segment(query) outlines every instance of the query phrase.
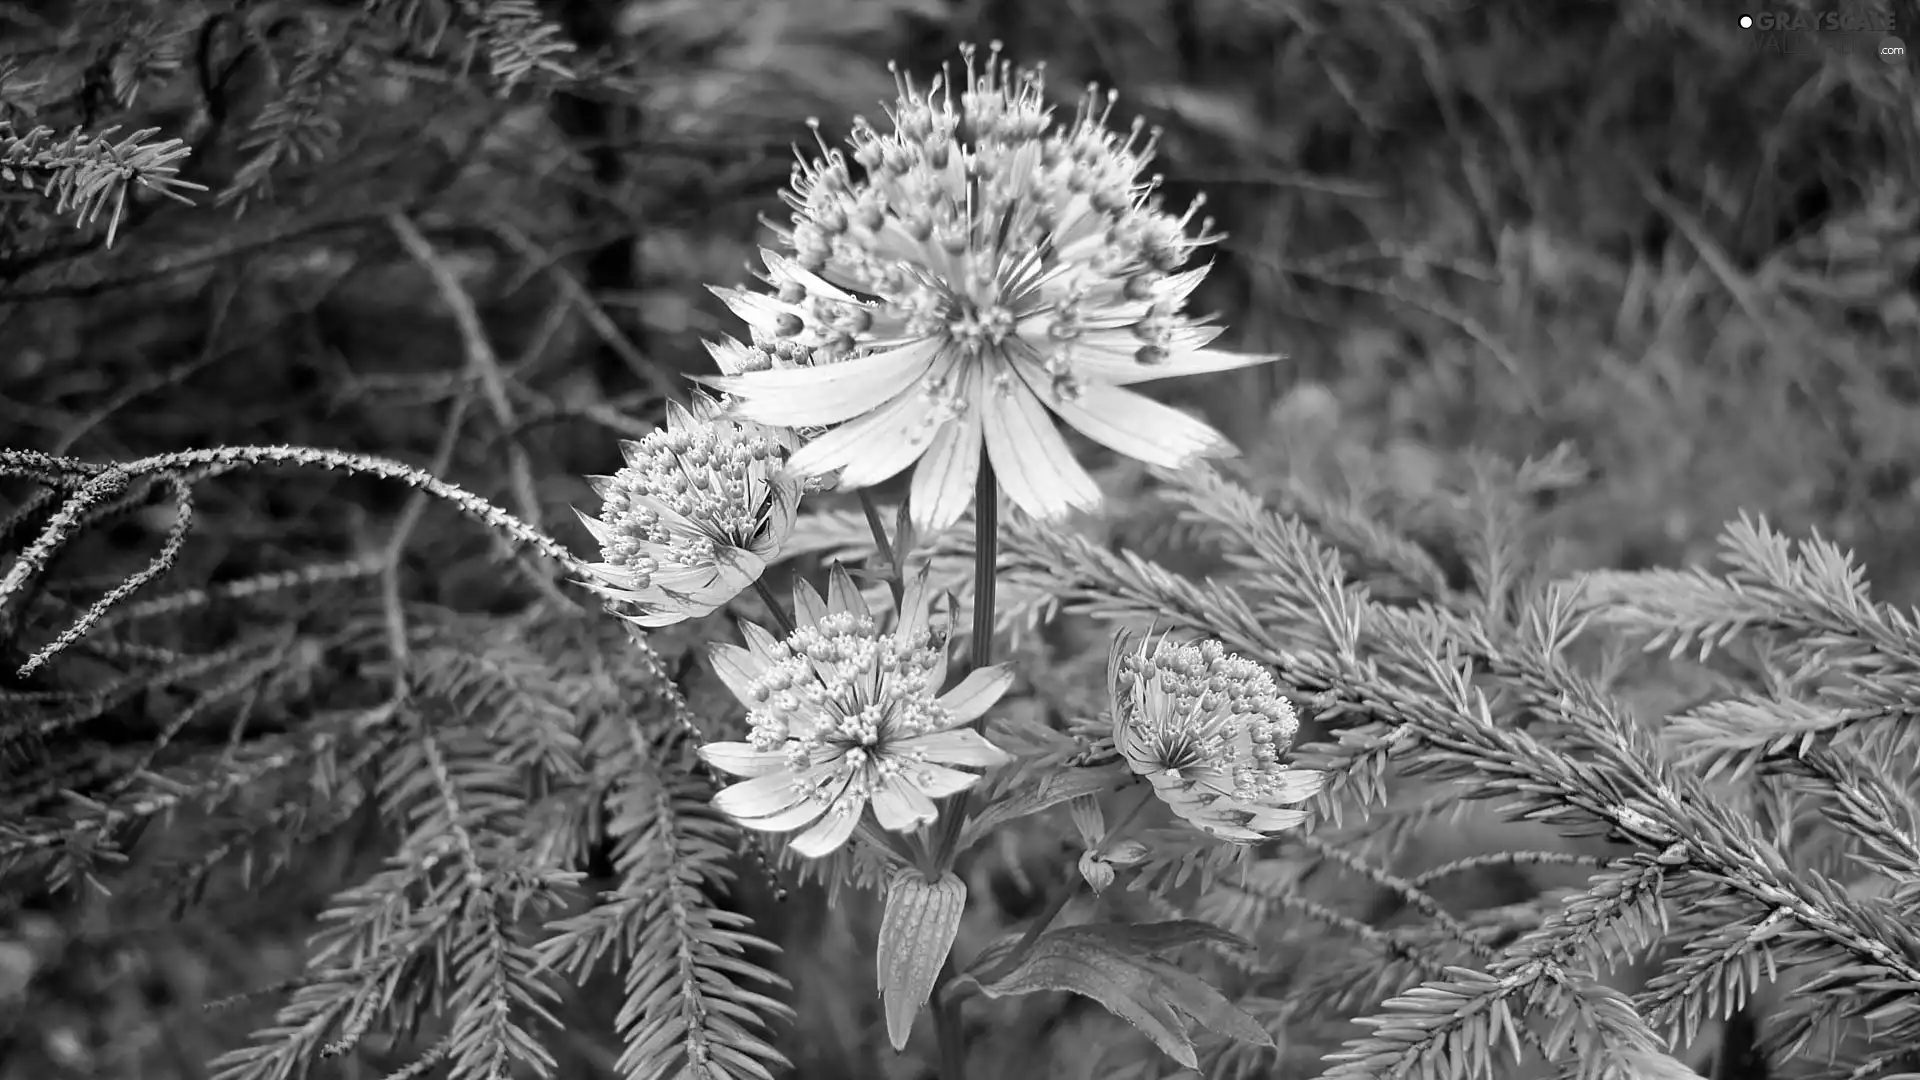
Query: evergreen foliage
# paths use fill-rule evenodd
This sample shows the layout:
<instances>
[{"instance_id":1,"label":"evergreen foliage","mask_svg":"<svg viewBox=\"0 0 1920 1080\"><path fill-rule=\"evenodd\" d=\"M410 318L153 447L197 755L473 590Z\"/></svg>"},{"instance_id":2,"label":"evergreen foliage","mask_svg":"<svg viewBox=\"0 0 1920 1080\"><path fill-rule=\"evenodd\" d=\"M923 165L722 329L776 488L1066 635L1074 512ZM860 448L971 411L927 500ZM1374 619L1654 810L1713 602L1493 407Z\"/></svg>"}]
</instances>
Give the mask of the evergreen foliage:
<instances>
[{"instance_id":1,"label":"evergreen foliage","mask_svg":"<svg viewBox=\"0 0 1920 1080\"><path fill-rule=\"evenodd\" d=\"M250 1031L204 1067L215 1080L296 1080L355 1062L389 1078L768 1078L811 1074L820 996L865 999L868 979L880 898L918 849L876 843L808 861L721 815L698 747L740 736L739 708L708 679L697 644L729 634L725 617L649 634L584 604L591 567L553 523L591 495L547 480L534 455L599 462L675 389L623 305L646 299L636 236L616 224L648 184L751 188L770 174L754 117L730 134L754 149L718 165L696 108L728 92L699 68L728 38L720 14L621 7L627 56L579 5L490 0L238 4L137 0L20 19L0 63L0 304L211 294L211 328L177 367L139 373L98 416L0 455L0 890L0 930L43 910L118 920L244 910L289 895L305 944L283 982L214 988ZM1098 519L995 521L991 626L1023 679L984 730L1018 760L948 803L966 908L932 1003L945 1054L957 1003L1012 1044L1043 1034L1088 1075L1136 1077L1735 1077L1733 1059L1764 1061L1765 1076L1891 1078L1920 1071L1920 746L1920 615L1877 594L1849 545L1753 511L1724 526L1712 565L1605 570L1562 508L1604 480L1569 443L1532 457L1463 451L1406 483L1402 459L1324 413L1308 383L1253 429L1245 460L1176 470L1107 466ZM448 313L452 353L351 375L355 395L393 397L436 418L432 437L391 456L333 450L325 429L272 431L198 450L159 438L74 447L129 399L173 389L220 359L257 286L288 308L324 300L388 246L427 284L401 305ZM1309 827L1242 847L1161 823L1126 833L1139 784L1114 794L1105 643L1118 631L1211 639L1271 670L1304 721L1294 760L1330 774ZM925 567L951 654L976 645L977 518L895 553L901 507L813 492L772 578L853 565L876 610L900 609L910 575ZM1910 190L1880 184L1842 235L1741 270L1798 299L1846 253L1907 251L1916 225ZM233 505L310 485L362 509L287 559L243 558ZM1845 276L1835 310L1874 311L1889 338L1850 353L1866 398L1893 398L1908 322L1886 257ZM1877 119L1886 159L1920 163L1910 77L1845 67L1844 94ZM625 398L534 376L561 349L600 354ZM805 20L844 23L846 39L782 44L829 62L857 53L862 8L815 0ZM1443 18L1481 19L1475 4L1364 10L1419 44ZM1840 440L1861 460L1899 459L1899 423L1884 419ZM1172 101L1186 137L1247 120L1198 96ZM1751 314L1756 338L1823 330L1786 303ZM906 1041L914 1013L890 999L847 1022ZM443 554L485 581L434 591L418 580ZM619 1041L588 1074L577 1047L589 1022ZM1421 305L1468 338L1485 331L1474 315L1427 296ZM600 154L626 138L653 152L647 177ZM1024 995L1064 989L1109 1010L1076 1015ZM1617 6L1686 34L1690 15ZM1368 291L1333 263L1293 271ZM542 433L582 419L591 450ZM751 594L728 614L773 625ZM303 237L357 237L302 253Z\"/></svg>"}]
</instances>

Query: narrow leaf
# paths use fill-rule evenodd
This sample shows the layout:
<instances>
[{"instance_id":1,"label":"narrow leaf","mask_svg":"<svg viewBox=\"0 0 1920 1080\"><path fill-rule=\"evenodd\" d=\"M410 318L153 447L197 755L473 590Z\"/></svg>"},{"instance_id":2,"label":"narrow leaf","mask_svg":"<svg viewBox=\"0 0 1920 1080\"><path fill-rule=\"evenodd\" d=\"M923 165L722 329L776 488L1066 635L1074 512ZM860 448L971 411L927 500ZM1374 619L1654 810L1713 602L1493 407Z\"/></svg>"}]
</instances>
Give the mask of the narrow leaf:
<instances>
[{"instance_id":1,"label":"narrow leaf","mask_svg":"<svg viewBox=\"0 0 1920 1080\"><path fill-rule=\"evenodd\" d=\"M965 905L967 887L950 871L937 882L929 882L918 869L901 869L891 878L879 937L877 955L877 979L883 999L889 1038L895 1051L904 1049L919 1011L928 1002L935 981L953 943Z\"/></svg>"},{"instance_id":2,"label":"narrow leaf","mask_svg":"<svg viewBox=\"0 0 1920 1080\"><path fill-rule=\"evenodd\" d=\"M1092 768L1077 768L1047 775L1037 787L984 807L979 814L967 822L962 834L960 849L965 850L1007 822L1041 812L1078 796L1101 793L1111 789L1126 772L1121 765Z\"/></svg>"},{"instance_id":3,"label":"narrow leaf","mask_svg":"<svg viewBox=\"0 0 1920 1080\"><path fill-rule=\"evenodd\" d=\"M1160 953L1203 942L1246 943L1219 928L1191 920L1148 924L1105 924L1056 929L1040 937L1009 971L998 972L1018 942L1009 938L986 948L961 978L993 997L1062 990L1091 998L1140 1030L1164 1052L1190 1070L1199 1067L1191 1035L1194 1024L1243 1042L1271 1046L1271 1039L1257 1021L1200 978L1161 958Z\"/></svg>"}]
</instances>

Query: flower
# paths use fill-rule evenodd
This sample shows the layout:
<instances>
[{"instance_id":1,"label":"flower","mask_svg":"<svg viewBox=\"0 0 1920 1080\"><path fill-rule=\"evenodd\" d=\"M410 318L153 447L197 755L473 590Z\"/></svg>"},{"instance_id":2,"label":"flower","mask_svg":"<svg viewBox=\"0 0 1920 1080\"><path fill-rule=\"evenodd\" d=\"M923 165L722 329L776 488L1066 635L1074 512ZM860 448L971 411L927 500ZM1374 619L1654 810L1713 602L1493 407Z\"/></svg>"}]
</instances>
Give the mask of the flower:
<instances>
[{"instance_id":1,"label":"flower","mask_svg":"<svg viewBox=\"0 0 1920 1080\"><path fill-rule=\"evenodd\" d=\"M1327 776L1323 772L1286 766L1283 761L1299 725L1295 713L1263 666L1229 652L1217 641L1176 645L1165 638L1133 648L1127 635L1115 637L1109 665L1113 742L1133 773L1145 777L1176 815L1209 835L1235 842L1254 842L1304 823L1307 811L1291 808L1319 792Z\"/></svg>"},{"instance_id":2,"label":"flower","mask_svg":"<svg viewBox=\"0 0 1920 1080\"><path fill-rule=\"evenodd\" d=\"M703 380L733 396L738 413L765 423L830 429L797 452L788 466L804 476L838 472L842 487L873 486L918 463L909 489L915 526L927 536L956 523L970 503L983 445L999 482L1015 505L1041 518L1099 505L1100 492L1047 414L1119 453L1168 468L1234 450L1217 430L1125 386L1151 379L1240 368L1276 358L1208 349L1220 329L1182 312L1208 267L1179 271L1197 248L1216 240L1207 221L1189 233L1198 205L1175 217L1140 177L1155 148L1138 120L1124 137L1105 126L1114 98L1089 90L1070 123L1056 124L1038 71L1014 70L996 50L982 66L968 50L962 86L938 78L924 95L903 77L888 134L857 121L848 154L822 145L821 156L797 166L787 197L794 212L782 239L790 254L763 252L769 292L715 290L753 330L754 344L716 347L724 374Z\"/></svg>"},{"instance_id":3,"label":"flower","mask_svg":"<svg viewBox=\"0 0 1920 1080\"><path fill-rule=\"evenodd\" d=\"M793 528L803 481L784 472L784 462L798 442L792 433L724 415L720 403L698 394L688 408L669 402L666 429L620 445L627 464L612 477L589 477L603 503L599 517L579 515L600 546L604 562L590 565L595 579L587 587L612 600L635 603L643 610L629 618L643 627L662 627L713 612L754 582L777 556Z\"/></svg>"},{"instance_id":4,"label":"flower","mask_svg":"<svg viewBox=\"0 0 1920 1080\"><path fill-rule=\"evenodd\" d=\"M747 779L717 792L713 804L745 827L776 833L805 829L792 842L793 850L816 859L845 844L870 804L881 827L901 833L936 820L935 800L970 788L980 777L952 766L991 767L1011 757L965 725L981 716L1006 692L1013 678L1005 664L975 670L945 694L937 693L946 676L945 640L929 630L925 573L909 586L896 629L882 633L849 574L836 563L825 601L804 581L795 584L796 631L780 642L752 623L741 626L747 648L717 643L709 652L715 671L749 711L749 740L708 744L698 752L711 767Z\"/></svg>"}]
</instances>

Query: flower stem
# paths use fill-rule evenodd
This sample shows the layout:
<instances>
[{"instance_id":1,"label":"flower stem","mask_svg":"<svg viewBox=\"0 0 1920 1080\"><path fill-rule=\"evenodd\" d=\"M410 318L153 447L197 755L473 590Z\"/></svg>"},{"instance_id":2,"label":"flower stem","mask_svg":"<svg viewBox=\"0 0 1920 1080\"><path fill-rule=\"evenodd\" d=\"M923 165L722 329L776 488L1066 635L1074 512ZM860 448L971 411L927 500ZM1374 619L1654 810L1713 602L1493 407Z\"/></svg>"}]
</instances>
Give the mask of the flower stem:
<instances>
[{"instance_id":1,"label":"flower stem","mask_svg":"<svg viewBox=\"0 0 1920 1080\"><path fill-rule=\"evenodd\" d=\"M756 577L752 583L781 629L783 638L794 634L795 626L762 577Z\"/></svg>"},{"instance_id":2,"label":"flower stem","mask_svg":"<svg viewBox=\"0 0 1920 1080\"><path fill-rule=\"evenodd\" d=\"M990 666L994 625L997 567L998 499L997 482L989 455L983 445L974 502L976 556L974 586L973 629L970 652L971 670ZM932 997L941 1080L966 1080L966 1048L960 1001L949 989L956 971L950 954L937 975ZM971 792L963 792L941 820L942 828L933 854L937 866L943 869L951 867L971 801ZM973 722L976 729L984 728L984 717ZM1058 907L1044 917L1049 922L1058 912ZM877 514L870 513L870 520L877 521Z\"/></svg>"},{"instance_id":3,"label":"flower stem","mask_svg":"<svg viewBox=\"0 0 1920 1080\"><path fill-rule=\"evenodd\" d=\"M905 570L904 560L907 553L898 550L896 546L897 539L890 541L877 505L872 499L869 489L861 488L857 493L866 519L874 539L878 556L888 562L887 581L898 609L904 598Z\"/></svg>"},{"instance_id":4,"label":"flower stem","mask_svg":"<svg viewBox=\"0 0 1920 1080\"><path fill-rule=\"evenodd\" d=\"M1101 851L1108 850L1118 839L1122 838L1126 829L1139 817L1142 812L1154 799L1154 791L1151 786L1142 784L1137 801L1116 824L1107 829L1106 835L1096 847Z\"/></svg>"},{"instance_id":5,"label":"flower stem","mask_svg":"<svg viewBox=\"0 0 1920 1080\"><path fill-rule=\"evenodd\" d=\"M974 584L973 633L971 647L971 667L976 670L990 665L995 616L997 565L998 504L997 482L990 458L983 446L975 498L976 551ZM976 728L984 726L984 717L976 721Z\"/></svg>"},{"instance_id":6,"label":"flower stem","mask_svg":"<svg viewBox=\"0 0 1920 1080\"><path fill-rule=\"evenodd\" d=\"M966 1073L965 1039L961 1015L957 1005L948 1003L951 995L935 990L934 1017L938 1050L938 1076L943 1080L964 1080ZM943 986L951 980L953 970L950 959L942 968L939 982Z\"/></svg>"}]
</instances>

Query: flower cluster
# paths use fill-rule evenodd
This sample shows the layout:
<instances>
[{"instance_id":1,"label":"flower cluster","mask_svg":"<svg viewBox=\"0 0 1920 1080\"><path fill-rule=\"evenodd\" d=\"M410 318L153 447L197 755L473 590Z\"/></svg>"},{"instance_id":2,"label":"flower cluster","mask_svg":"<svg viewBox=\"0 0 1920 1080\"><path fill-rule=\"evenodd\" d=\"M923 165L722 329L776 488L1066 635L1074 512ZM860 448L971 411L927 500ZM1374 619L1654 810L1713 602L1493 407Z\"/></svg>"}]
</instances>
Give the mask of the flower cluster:
<instances>
[{"instance_id":1,"label":"flower cluster","mask_svg":"<svg viewBox=\"0 0 1920 1080\"><path fill-rule=\"evenodd\" d=\"M967 725L998 701L1012 682L1004 664L976 670L945 694L939 694L947 669L944 641L929 629L924 574L905 597L897 627L881 632L850 576L836 564L825 601L805 581L795 584L796 630L782 641L750 623L741 626L747 648L716 643L709 653L716 672L749 711L750 733L746 741L708 744L699 753L710 766L746 780L719 791L713 803L744 826L773 833L805 829L793 840L792 849L811 858L828 855L846 843L870 806L880 827L902 833L937 819L934 800L966 790L980 778L955 766L990 767L1010 758Z\"/></svg>"},{"instance_id":2,"label":"flower cluster","mask_svg":"<svg viewBox=\"0 0 1920 1080\"><path fill-rule=\"evenodd\" d=\"M599 517L580 516L601 548L603 561L592 565L595 579L587 585L610 600L634 603L641 610L630 618L641 626L659 627L711 613L753 583L776 556L792 530L801 495L801 481L787 475L783 466L798 440L790 433L723 415L719 403L697 394L689 408L669 403L666 429L621 445L626 464L614 476L590 478L603 503Z\"/></svg>"},{"instance_id":3,"label":"flower cluster","mask_svg":"<svg viewBox=\"0 0 1920 1080\"><path fill-rule=\"evenodd\" d=\"M910 502L917 529L929 535L957 522L968 506L984 447L1000 485L1023 510L1046 518L1099 504L1099 488L1072 455L1048 413L1116 452L1169 468L1232 448L1215 429L1125 387L1144 380L1244 367L1274 358L1208 349L1219 329L1182 313L1206 266L1180 271L1198 247L1216 240L1191 209L1177 216L1165 210L1143 173L1153 154L1153 139L1137 121L1124 137L1106 126L1113 98L1089 90L1070 122L1056 124L1040 72L1013 69L996 51L982 63L969 51L963 82L937 79L925 93L903 78L888 133L860 121L847 153L822 145L821 157L798 166L788 196L794 216L783 238L790 253L765 252L767 292L717 290L752 330L753 345L730 342L713 348L724 374L708 381L733 397L739 414L765 423L827 430L796 453L789 466L802 476L837 473L846 488L873 485L915 465Z\"/></svg>"},{"instance_id":4,"label":"flower cluster","mask_svg":"<svg viewBox=\"0 0 1920 1080\"><path fill-rule=\"evenodd\" d=\"M1229 652L1217 641L1178 645L1164 638L1134 646L1127 635L1115 638L1109 666L1113 742L1131 770L1146 779L1176 815L1207 834L1234 842L1253 842L1305 823L1307 812L1293 807L1315 795L1325 783L1325 773L1286 766L1285 758L1299 725L1293 709L1262 666Z\"/></svg>"}]
</instances>

